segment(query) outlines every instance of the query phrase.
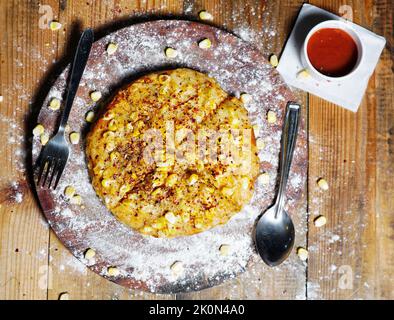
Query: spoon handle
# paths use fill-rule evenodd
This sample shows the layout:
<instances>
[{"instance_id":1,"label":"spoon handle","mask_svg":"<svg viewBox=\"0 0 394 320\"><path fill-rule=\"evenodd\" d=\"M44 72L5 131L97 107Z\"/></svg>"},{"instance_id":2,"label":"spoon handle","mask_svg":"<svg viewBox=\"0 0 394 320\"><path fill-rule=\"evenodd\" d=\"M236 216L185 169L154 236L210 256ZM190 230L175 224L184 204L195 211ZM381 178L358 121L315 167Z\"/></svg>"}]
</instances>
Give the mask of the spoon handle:
<instances>
[{"instance_id":1,"label":"spoon handle","mask_svg":"<svg viewBox=\"0 0 394 320\"><path fill-rule=\"evenodd\" d=\"M278 192L276 203L277 210L274 217L276 217L277 213L282 211L284 203L285 196L285 192L290 170L293 155L296 143L300 114L300 105L290 101L287 105L285 117L283 126L281 146L280 168L279 172L280 176Z\"/></svg>"}]
</instances>

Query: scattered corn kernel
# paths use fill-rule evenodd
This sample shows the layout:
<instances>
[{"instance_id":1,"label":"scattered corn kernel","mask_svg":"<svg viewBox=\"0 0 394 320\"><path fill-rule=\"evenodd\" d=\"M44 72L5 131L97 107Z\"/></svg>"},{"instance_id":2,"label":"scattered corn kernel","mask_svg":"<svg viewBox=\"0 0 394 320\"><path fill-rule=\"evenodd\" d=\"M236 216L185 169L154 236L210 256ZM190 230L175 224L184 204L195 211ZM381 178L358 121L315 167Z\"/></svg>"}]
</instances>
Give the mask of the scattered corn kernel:
<instances>
[{"instance_id":1,"label":"scattered corn kernel","mask_svg":"<svg viewBox=\"0 0 394 320\"><path fill-rule=\"evenodd\" d=\"M71 134L70 132L69 139L70 137L70 142L73 144L78 144L80 139L80 134L77 132L72 132Z\"/></svg>"},{"instance_id":2,"label":"scattered corn kernel","mask_svg":"<svg viewBox=\"0 0 394 320\"><path fill-rule=\"evenodd\" d=\"M272 54L269 59L270 63L273 67L277 67L279 63L278 57L274 54Z\"/></svg>"},{"instance_id":3,"label":"scattered corn kernel","mask_svg":"<svg viewBox=\"0 0 394 320\"><path fill-rule=\"evenodd\" d=\"M252 100L252 96L250 94L246 93L242 93L240 96L240 100L245 104L247 104L251 102Z\"/></svg>"},{"instance_id":4,"label":"scattered corn kernel","mask_svg":"<svg viewBox=\"0 0 394 320\"><path fill-rule=\"evenodd\" d=\"M177 57L178 53L177 50L170 47L167 47L165 50L165 55L169 58L173 58Z\"/></svg>"},{"instance_id":5,"label":"scattered corn kernel","mask_svg":"<svg viewBox=\"0 0 394 320\"><path fill-rule=\"evenodd\" d=\"M62 26L62 24L60 22L56 21L51 21L49 25L50 30L54 31L59 30Z\"/></svg>"},{"instance_id":6,"label":"scattered corn kernel","mask_svg":"<svg viewBox=\"0 0 394 320\"><path fill-rule=\"evenodd\" d=\"M115 277L119 275L120 273L119 269L117 267L111 266L112 267L108 267L107 270L107 274L110 276Z\"/></svg>"},{"instance_id":7,"label":"scattered corn kernel","mask_svg":"<svg viewBox=\"0 0 394 320\"><path fill-rule=\"evenodd\" d=\"M188 179L188 183L190 186L195 184L198 180L198 175L196 174L191 174Z\"/></svg>"},{"instance_id":8,"label":"scattered corn kernel","mask_svg":"<svg viewBox=\"0 0 394 320\"><path fill-rule=\"evenodd\" d=\"M270 178L269 174L265 172L261 174L260 174L258 178L258 183L264 185L265 185L269 184Z\"/></svg>"},{"instance_id":9,"label":"scattered corn kernel","mask_svg":"<svg viewBox=\"0 0 394 320\"><path fill-rule=\"evenodd\" d=\"M33 130L33 135L35 136L39 136L43 134L45 130L44 126L40 124L38 124L38 126L37 124Z\"/></svg>"},{"instance_id":10,"label":"scattered corn kernel","mask_svg":"<svg viewBox=\"0 0 394 320\"><path fill-rule=\"evenodd\" d=\"M165 214L165 218L169 223L174 224L176 223L178 219L174 214L173 212L168 212Z\"/></svg>"},{"instance_id":11,"label":"scattered corn kernel","mask_svg":"<svg viewBox=\"0 0 394 320\"><path fill-rule=\"evenodd\" d=\"M95 117L95 113L92 111L90 111L86 114L85 119L86 121L91 123L92 122L93 122Z\"/></svg>"},{"instance_id":12,"label":"scattered corn kernel","mask_svg":"<svg viewBox=\"0 0 394 320\"><path fill-rule=\"evenodd\" d=\"M60 104L61 106L60 100L56 98L52 98L49 104L49 108L54 111L58 110L59 108L60 110Z\"/></svg>"},{"instance_id":13,"label":"scattered corn kernel","mask_svg":"<svg viewBox=\"0 0 394 320\"><path fill-rule=\"evenodd\" d=\"M76 191L74 187L72 186L67 186L64 191L64 194L66 198L70 199L75 195Z\"/></svg>"},{"instance_id":14,"label":"scattered corn kernel","mask_svg":"<svg viewBox=\"0 0 394 320\"><path fill-rule=\"evenodd\" d=\"M300 247L298 248L297 249L297 254L299 258L303 261L306 261L308 258L308 251L304 248Z\"/></svg>"},{"instance_id":15,"label":"scattered corn kernel","mask_svg":"<svg viewBox=\"0 0 394 320\"><path fill-rule=\"evenodd\" d=\"M321 189L325 191L327 191L329 188L328 182L323 178L320 178L317 182L317 183L320 188Z\"/></svg>"},{"instance_id":16,"label":"scattered corn kernel","mask_svg":"<svg viewBox=\"0 0 394 320\"><path fill-rule=\"evenodd\" d=\"M220 254L223 256L227 256L229 254L230 250L230 245L226 244L222 244L219 248Z\"/></svg>"},{"instance_id":17,"label":"scattered corn kernel","mask_svg":"<svg viewBox=\"0 0 394 320\"><path fill-rule=\"evenodd\" d=\"M210 13L204 10L203 10L199 12L199 18L202 20L206 20L210 21L213 20L213 15Z\"/></svg>"},{"instance_id":18,"label":"scattered corn kernel","mask_svg":"<svg viewBox=\"0 0 394 320\"><path fill-rule=\"evenodd\" d=\"M118 44L114 43L109 43L106 49L108 55L112 55L113 54L117 51L118 47Z\"/></svg>"},{"instance_id":19,"label":"scattered corn kernel","mask_svg":"<svg viewBox=\"0 0 394 320\"><path fill-rule=\"evenodd\" d=\"M71 204L80 205L82 204L82 197L79 195L74 195L70 200L70 202Z\"/></svg>"},{"instance_id":20,"label":"scattered corn kernel","mask_svg":"<svg viewBox=\"0 0 394 320\"><path fill-rule=\"evenodd\" d=\"M115 161L120 157L120 153L115 151L114 151L110 153L110 159L111 161Z\"/></svg>"},{"instance_id":21,"label":"scattered corn kernel","mask_svg":"<svg viewBox=\"0 0 394 320\"><path fill-rule=\"evenodd\" d=\"M170 174L166 180L166 185L169 187L173 187L176 183L178 180L178 175L176 174L171 174L171 176Z\"/></svg>"},{"instance_id":22,"label":"scattered corn kernel","mask_svg":"<svg viewBox=\"0 0 394 320\"><path fill-rule=\"evenodd\" d=\"M46 145L49 140L49 136L48 134L44 132L44 134L43 132L40 136L40 141L42 145Z\"/></svg>"},{"instance_id":23,"label":"scattered corn kernel","mask_svg":"<svg viewBox=\"0 0 394 320\"><path fill-rule=\"evenodd\" d=\"M300 71L297 74L297 78L300 79L305 79L310 77L310 74L308 70L306 69L304 69Z\"/></svg>"},{"instance_id":24,"label":"scattered corn kernel","mask_svg":"<svg viewBox=\"0 0 394 320\"><path fill-rule=\"evenodd\" d=\"M183 263L179 261L175 261L170 267L170 268L172 271L174 275L178 276L182 274L184 270Z\"/></svg>"},{"instance_id":25,"label":"scattered corn kernel","mask_svg":"<svg viewBox=\"0 0 394 320\"><path fill-rule=\"evenodd\" d=\"M92 101L96 102L100 100L102 96L102 93L99 91L94 91L90 93L90 97Z\"/></svg>"},{"instance_id":26,"label":"scattered corn kernel","mask_svg":"<svg viewBox=\"0 0 394 320\"><path fill-rule=\"evenodd\" d=\"M61 300L69 300L70 297L68 292L62 292L61 294L60 292L58 299Z\"/></svg>"},{"instance_id":27,"label":"scattered corn kernel","mask_svg":"<svg viewBox=\"0 0 394 320\"><path fill-rule=\"evenodd\" d=\"M269 110L267 114L267 119L268 123L273 124L275 124L277 120L276 113L274 111L270 110Z\"/></svg>"},{"instance_id":28,"label":"scattered corn kernel","mask_svg":"<svg viewBox=\"0 0 394 320\"><path fill-rule=\"evenodd\" d=\"M258 138L256 141L256 146L258 150L262 150L265 146L264 140L262 138Z\"/></svg>"},{"instance_id":29,"label":"scattered corn kernel","mask_svg":"<svg viewBox=\"0 0 394 320\"><path fill-rule=\"evenodd\" d=\"M314 220L314 224L316 227L320 227L324 226L327 222L327 220L325 216L321 215L319 216L315 219Z\"/></svg>"},{"instance_id":30,"label":"scattered corn kernel","mask_svg":"<svg viewBox=\"0 0 394 320\"><path fill-rule=\"evenodd\" d=\"M86 250L84 254L84 258L87 260L89 260L93 259L96 254L95 250L94 250L90 248Z\"/></svg>"},{"instance_id":31,"label":"scattered corn kernel","mask_svg":"<svg viewBox=\"0 0 394 320\"><path fill-rule=\"evenodd\" d=\"M212 44L210 40L211 39L206 38L198 42L198 46L202 49L208 49L210 48Z\"/></svg>"}]
</instances>

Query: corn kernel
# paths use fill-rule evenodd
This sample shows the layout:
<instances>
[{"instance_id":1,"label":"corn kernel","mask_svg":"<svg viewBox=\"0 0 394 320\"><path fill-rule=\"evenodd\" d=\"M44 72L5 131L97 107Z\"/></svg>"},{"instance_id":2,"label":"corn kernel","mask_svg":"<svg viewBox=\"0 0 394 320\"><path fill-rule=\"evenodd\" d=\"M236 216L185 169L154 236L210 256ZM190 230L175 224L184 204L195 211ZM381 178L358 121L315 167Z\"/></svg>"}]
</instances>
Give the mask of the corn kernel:
<instances>
[{"instance_id":1,"label":"corn kernel","mask_svg":"<svg viewBox=\"0 0 394 320\"><path fill-rule=\"evenodd\" d=\"M174 224L177 222L178 218L178 217L175 216L173 212L168 212L165 214L165 218L169 223Z\"/></svg>"},{"instance_id":2,"label":"corn kernel","mask_svg":"<svg viewBox=\"0 0 394 320\"><path fill-rule=\"evenodd\" d=\"M178 179L178 175L176 174L171 174L171 176L170 174L166 180L166 185L169 187L173 187L176 183Z\"/></svg>"},{"instance_id":3,"label":"corn kernel","mask_svg":"<svg viewBox=\"0 0 394 320\"><path fill-rule=\"evenodd\" d=\"M135 111L130 114L130 118L132 121L136 121L138 118L138 112Z\"/></svg>"},{"instance_id":4,"label":"corn kernel","mask_svg":"<svg viewBox=\"0 0 394 320\"><path fill-rule=\"evenodd\" d=\"M265 185L269 184L270 178L269 174L265 172L261 174L258 178L258 183L264 185Z\"/></svg>"},{"instance_id":5,"label":"corn kernel","mask_svg":"<svg viewBox=\"0 0 394 320\"><path fill-rule=\"evenodd\" d=\"M142 230L143 233L149 233L153 232L153 228L148 226L145 226Z\"/></svg>"},{"instance_id":6,"label":"corn kernel","mask_svg":"<svg viewBox=\"0 0 394 320\"><path fill-rule=\"evenodd\" d=\"M165 50L165 55L169 58L173 58L177 57L178 53L177 50L170 47L167 47Z\"/></svg>"},{"instance_id":7,"label":"corn kernel","mask_svg":"<svg viewBox=\"0 0 394 320\"><path fill-rule=\"evenodd\" d=\"M188 179L188 181L187 181L190 186L195 184L198 180L198 175L196 174L191 174Z\"/></svg>"},{"instance_id":8,"label":"corn kernel","mask_svg":"<svg viewBox=\"0 0 394 320\"><path fill-rule=\"evenodd\" d=\"M39 136L43 134L45 130L44 126L40 124L38 124L38 126L37 124L33 130L33 135L35 136Z\"/></svg>"},{"instance_id":9,"label":"corn kernel","mask_svg":"<svg viewBox=\"0 0 394 320\"><path fill-rule=\"evenodd\" d=\"M128 185L122 185L119 190L120 194L124 195L126 193L129 191L130 191L130 186Z\"/></svg>"},{"instance_id":10,"label":"corn kernel","mask_svg":"<svg viewBox=\"0 0 394 320\"><path fill-rule=\"evenodd\" d=\"M210 40L211 39L206 38L198 42L198 46L202 49L208 49L210 48L212 44Z\"/></svg>"},{"instance_id":11,"label":"corn kernel","mask_svg":"<svg viewBox=\"0 0 394 320\"><path fill-rule=\"evenodd\" d=\"M114 54L117 50L118 48L118 44L114 43L109 43L106 49L107 54L110 55Z\"/></svg>"},{"instance_id":12,"label":"corn kernel","mask_svg":"<svg viewBox=\"0 0 394 320\"><path fill-rule=\"evenodd\" d=\"M120 153L115 151L114 151L110 153L110 160L113 162L119 159L120 155Z\"/></svg>"},{"instance_id":13,"label":"corn kernel","mask_svg":"<svg viewBox=\"0 0 394 320\"><path fill-rule=\"evenodd\" d=\"M72 186L67 186L64 191L64 194L66 198L70 199L74 196L76 191L74 187Z\"/></svg>"},{"instance_id":14,"label":"corn kernel","mask_svg":"<svg viewBox=\"0 0 394 320\"><path fill-rule=\"evenodd\" d=\"M174 275L178 276L182 274L184 271L183 263L179 261L175 261L170 267L170 268Z\"/></svg>"},{"instance_id":15,"label":"corn kernel","mask_svg":"<svg viewBox=\"0 0 394 320\"><path fill-rule=\"evenodd\" d=\"M225 187L222 189L222 193L227 196L231 196L234 192L234 189L232 188Z\"/></svg>"},{"instance_id":16,"label":"corn kernel","mask_svg":"<svg viewBox=\"0 0 394 320\"><path fill-rule=\"evenodd\" d=\"M320 188L321 189L325 191L327 191L329 188L328 182L325 179L321 178L317 181L317 183Z\"/></svg>"},{"instance_id":17,"label":"corn kernel","mask_svg":"<svg viewBox=\"0 0 394 320\"><path fill-rule=\"evenodd\" d=\"M324 226L327 222L327 220L325 216L321 215L319 216L314 220L314 224L316 227L320 227Z\"/></svg>"},{"instance_id":18,"label":"corn kernel","mask_svg":"<svg viewBox=\"0 0 394 320\"><path fill-rule=\"evenodd\" d=\"M103 179L101 182L101 183L104 188L108 188L111 184L111 181L108 179Z\"/></svg>"},{"instance_id":19,"label":"corn kernel","mask_svg":"<svg viewBox=\"0 0 394 320\"><path fill-rule=\"evenodd\" d=\"M62 24L60 22L56 21L51 21L49 24L49 26L50 30L55 31L59 30L62 26Z\"/></svg>"},{"instance_id":20,"label":"corn kernel","mask_svg":"<svg viewBox=\"0 0 394 320\"><path fill-rule=\"evenodd\" d=\"M77 132L72 132L71 134L70 132L69 139L70 137L70 142L73 144L78 144L80 139L80 134Z\"/></svg>"},{"instance_id":21,"label":"corn kernel","mask_svg":"<svg viewBox=\"0 0 394 320\"><path fill-rule=\"evenodd\" d=\"M242 103L247 104L251 102L252 100L252 96L250 94L246 93L242 93L240 96L240 101L241 99Z\"/></svg>"},{"instance_id":22,"label":"corn kernel","mask_svg":"<svg viewBox=\"0 0 394 320\"><path fill-rule=\"evenodd\" d=\"M96 102L100 100L102 97L102 93L99 91L94 91L90 93L90 97L92 101Z\"/></svg>"},{"instance_id":23,"label":"corn kernel","mask_svg":"<svg viewBox=\"0 0 394 320\"><path fill-rule=\"evenodd\" d=\"M1 104L4 100L4 98L1 94L0 96L0 102Z\"/></svg>"},{"instance_id":24,"label":"corn kernel","mask_svg":"<svg viewBox=\"0 0 394 320\"><path fill-rule=\"evenodd\" d=\"M159 195L161 195L159 194L163 191L162 190L161 188L157 188L150 194L154 197L155 197Z\"/></svg>"},{"instance_id":25,"label":"corn kernel","mask_svg":"<svg viewBox=\"0 0 394 320\"><path fill-rule=\"evenodd\" d=\"M220 254L223 256L227 256L229 254L230 250L230 245L226 244L222 244L219 248Z\"/></svg>"},{"instance_id":26,"label":"corn kernel","mask_svg":"<svg viewBox=\"0 0 394 320\"><path fill-rule=\"evenodd\" d=\"M308 251L304 248L300 247L298 248L297 249L297 254L299 258L303 261L306 261L308 258Z\"/></svg>"},{"instance_id":27,"label":"corn kernel","mask_svg":"<svg viewBox=\"0 0 394 320\"><path fill-rule=\"evenodd\" d=\"M310 74L308 70L306 69L304 69L300 71L297 74L297 78L300 79L306 79L310 77Z\"/></svg>"},{"instance_id":28,"label":"corn kernel","mask_svg":"<svg viewBox=\"0 0 394 320\"><path fill-rule=\"evenodd\" d=\"M114 113L110 111L109 111L105 113L103 117L104 120L110 120L114 117Z\"/></svg>"},{"instance_id":29,"label":"corn kernel","mask_svg":"<svg viewBox=\"0 0 394 320\"><path fill-rule=\"evenodd\" d=\"M120 273L119 269L117 267L113 266L109 267L107 269L107 274L112 277L115 277L119 275Z\"/></svg>"},{"instance_id":30,"label":"corn kernel","mask_svg":"<svg viewBox=\"0 0 394 320\"><path fill-rule=\"evenodd\" d=\"M278 57L274 54L272 54L269 59L270 63L273 67L277 67L279 63Z\"/></svg>"},{"instance_id":31,"label":"corn kernel","mask_svg":"<svg viewBox=\"0 0 394 320\"><path fill-rule=\"evenodd\" d=\"M61 106L60 100L56 98L52 98L49 104L49 108L54 111L58 110L59 108L60 110L60 104Z\"/></svg>"},{"instance_id":32,"label":"corn kernel","mask_svg":"<svg viewBox=\"0 0 394 320\"><path fill-rule=\"evenodd\" d=\"M95 250L94 250L90 248L89 248L85 251L84 256L84 257L86 260L90 260L93 259L96 254Z\"/></svg>"},{"instance_id":33,"label":"corn kernel","mask_svg":"<svg viewBox=\"0 0 394 320\"><path fill-rule=\"evenodd\" d=\"M63 292L59 294L58 300L69 300L70 296L68 292Z\"/></svg>"},{"instance_id":34,"label":"corn kernel","mask_svg":"<svg viewBox=\"0 0 394 320\"><path fill-rule=\"evenodd\" d=\"M108 129L112 131L113 131L117 130L118 126L117 128L117 121L114 119L113 119L109 122L108 127Z\"/></svg>"},{"instance_id":35,"label":"corn kernel","mask_svg":"<svg viewBox=\"0 0 394 320\"><path fill-rule=\"evenodd\" d=\"M89 111L89 113L88 111L85 117L85 120L90 123L93 122L95 117L95 113L93 111Z\"/></svg>"},{"instance_id":36,"label":"corn kernel","mask_svg":"<svg viewBox=\"0 0 394 320\"><path fill-rule=\"evenodd\" d=\"M206 20L210 21L213 20L213 15L210 13L204 10L203 10L199 12L199 18L202 20Z\"/></svg>"},{"instance_id":37,"label":"corn kernel","mask_svg":"<svg viewBox=\"0 0 394 320\"><path fill-rule=\"evenodd\" d=\"M49 136L48 134L44 132L44 134L43 132L40 136L40 141L42 145L46 145L49 140Z\"/></svg>"},{"instance_id":38,"label":"corn kernel","mask_svg":"<svg viewBox=\"0 0 394 320\"><path fill-rule=\"evenodd\" d=\"M269 110L267 114L267 119L268 123L272 124L276 123L277 119L276 114L274 111L270 110Z\"/></svg>"},{"instance_id":39,"label":"corn kernel","mask_svg":"<svg viewBox=\"0 0 394 320\"><path fill-rule=\"evenodd\" d=\"M70 202L71 204L80 205L82 204L82 197L79 195L74 195L70 200Z\"/></svg>"}]
</instances>

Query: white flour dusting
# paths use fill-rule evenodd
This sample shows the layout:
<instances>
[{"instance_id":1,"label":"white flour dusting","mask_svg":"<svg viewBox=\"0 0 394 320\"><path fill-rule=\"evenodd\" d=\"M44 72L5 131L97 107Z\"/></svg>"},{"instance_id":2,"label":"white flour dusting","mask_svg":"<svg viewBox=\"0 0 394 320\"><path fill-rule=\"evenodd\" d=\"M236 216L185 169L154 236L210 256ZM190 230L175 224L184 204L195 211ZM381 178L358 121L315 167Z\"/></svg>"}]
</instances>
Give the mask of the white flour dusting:
<instances>
[{"instance_id":1,"label":"white flour dusting","mask_svg":"<svg viewBox=\"0 0 394 320\"><path fill-rule=\"evenodd\" d=\"M117 220L109 213L96 195L90 183L86 166L83 143L73 147L69 162L57 191L50 193L56 204L56 209L46 213L51 225L73 254L86 264L83 254L88 247L96 251L95 263L89 267L105 276L109 266L117 266L121 273L117 280L130 287L136 287L135 283L141 282L144 289L154 292L183 291L193 290L217 283L244 271L252 257L256 258L252 236L253 225L261 210L267 207L273 200L281 134L280 125L268 126L265 118L268 110L274 110L280 120L283 109L288 99L284 85L257 51L250 50L250 45L222 31L208 27L189 28L186 22L168 22L165 31L156 33L153 23L132 26L114 33L98 41L95 45L81 83L81 87L70 117L71 130L85 132L87 125L83 118L88 110L100 108L100 104L94 105L89 99L89 91L100 90L106 99L120 83L138 74L159 69L185 66L204 72L216 79L228 93L238 96L243 92L248 92L254 99L247 106L252 123L259 126L259 136L265 139L265 147L259 152L261 171L271 174L269 186L256 185L256 191L251 203L224 225L196 235L172 239L158 239L142 235L130 229ZM69 204L62 195L64 188L72 184L84 201L83 208ZM58 113L44 108L39 118L49 132L53 130ZM49 93L44 105L53 97L62 98L65 85L65 73L63 73ZM303 178L296 173L289 184L289 192L299 197L302 190ZM210 37L214 45L204 57L196 44L202 36ZM174 261L182 261L185 272L177 279L169 268ZM168 60L162 52L167 45L176 48L180 54L174 60ZM108 42L118 43L119 51L109 57L104 53ZM295 166L302 166L301 155L306 153L303 149L297 147L294 159ZM283 267L302 274L304 269L303 265L286 263ZM229 244L231 248L229 256L221 256L218 249L223 244ZM37 137L34 141L33 155L38 155L40 147ZM302 132L300 139L306 139Z\"/></svg>"}]
</instances>

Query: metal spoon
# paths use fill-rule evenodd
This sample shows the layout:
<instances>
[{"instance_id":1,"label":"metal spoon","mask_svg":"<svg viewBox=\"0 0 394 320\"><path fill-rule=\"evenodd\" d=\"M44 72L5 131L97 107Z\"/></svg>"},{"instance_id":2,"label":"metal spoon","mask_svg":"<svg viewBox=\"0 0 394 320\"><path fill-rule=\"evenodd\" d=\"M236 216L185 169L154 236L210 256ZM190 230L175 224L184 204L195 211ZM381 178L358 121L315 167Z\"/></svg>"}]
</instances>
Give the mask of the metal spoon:
<instances>
[{"instance_id":1,"label":"metal spoon","mask_svg":"<svg viewBox=\"0 0 394 320\"><path fill-rule=\"evenodd\" d=\"M285 192L290 170L292 158L296 142L300 112L300 105L289 101L287 106L282 135L281 148L280 170L279 172L280 176L278 192L274 205L262 214L256 226L255 240L257 249L260 255L266 264L270 266L276 266L283 262L289 255L294 244L295 232L292 220L284 209L285 197Z\"/></svg>"}]
</instances>

